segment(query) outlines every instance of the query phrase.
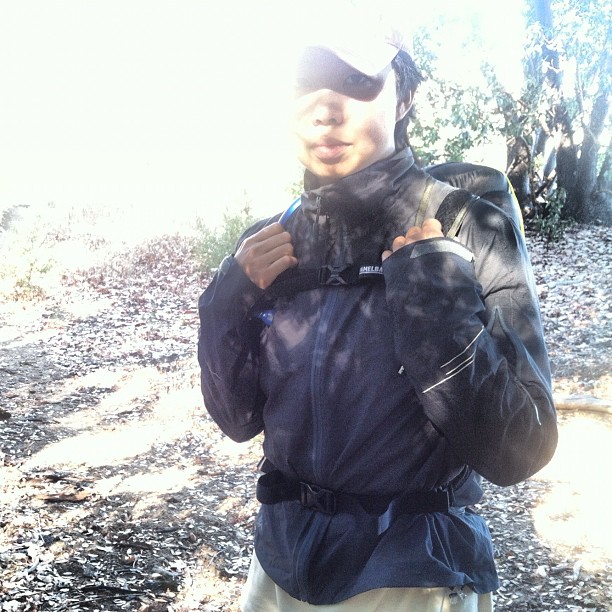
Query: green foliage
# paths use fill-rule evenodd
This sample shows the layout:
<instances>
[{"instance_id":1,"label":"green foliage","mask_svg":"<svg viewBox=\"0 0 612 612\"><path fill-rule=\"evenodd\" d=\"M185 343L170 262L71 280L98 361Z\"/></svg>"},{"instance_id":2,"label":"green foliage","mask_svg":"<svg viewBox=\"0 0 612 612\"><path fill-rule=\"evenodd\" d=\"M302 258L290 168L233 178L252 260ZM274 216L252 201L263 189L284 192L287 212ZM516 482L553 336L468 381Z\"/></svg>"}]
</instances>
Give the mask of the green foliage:
<instances>
[{"instance_id":1,"label":"green foliage","mask_svg":"<svg viewBox=\"0 0 612 612\"><path fill-rule=\"evenodd\" d=\"M547 200L538 208L534 217L529 223L529 227L545 238L549 242L557 242L562 239L566 229L573 224L571 220L564 219L563 214L563 209L566 198L565 190L560 188L547 198Z\"/></svg>"},{"instance_id":2,"label":"green foliage","mask_svg":"<svg viewBox=\"0 0 612 612\"><path fill-rule=\"evenodd\" d=\"M45 294L43 286L45 277L54 267L55 263L53 253L55 246L63 239L59 228L48 215L49 210L35 213L26 207L15 207L14 210L5 211L5 217L14 217L5 229L0 229L0 291L6 298L18 300L31 300L44 298Z\"/></svg>"},{"instance_id":3,"label":"green foliage","mask_svg":"<svg viewBox=\"0 0 612 612\"><path fill-rule=\"evenodd\" d=\"M522 190L521 205L537 214L537 222L550 237L556 235L559 220L572 215L579 220L594 216L585 209L599 199L603 201L610 192L606 162L608 158L605 137L612 129L612 117L602 100L608 100L612 89L612 30L609 26L612 19L612 0L550 0L539 8L550 9L551 27L542 25L535 13L535 0L530 0L524 31L508 32L506 36L524 36L522 60L523 68L523 83L520 91L508 91L501 74L487 61L483 62L480 73L467 63L457 62L457 70L444 73L444 59L486 57L486 33L476 19L472 24L462 23L462 31L457 30L462 17L448 12L429 19L426 29L416 31L414 39L415 56L426 79L417 96L410 133L411 145L419 162L424 165L445 161L475 160L475 148L504 137L508 145L508 170ZM554 168L559 158L554 152L564 146L564 159ZM545 152L545 159L538 159Z\"/></svg>"},{"instance_id":4,"label":"green foliage","mask_svg":"<svg viewBox=\"0 0 612 612\"><path fill-rule=\"evenodd\" d=\"M200 264L203 273L208 274L213 272L227 255L234 253L238 239L247 228L254 223L255 219L251 212L250 203L246 202L238 211L226 210L223 215L223 221L221 227L211 228L201 219L197 219L196 228L198 233L194 249L194 253Z\"/></svg>"},{"instance_id":5,"label":"green foliage","mask_svg":"<svg viewBox=\"0 0 612 612\"><path fill-rule=\"evenodd\" d=\"M303 171L301 171L299 178L295 178L290 184L286 190L290 197L292 201L303 193L304 188L303 181Z\"/></svg>"},{"instance_id":6,"label":"green foliage","mask_svg":"<svg viewBox=\"0 0 612 612\"><path fill-rule=\"evenodd\" d=\"M443 161L464 161L467 153L475 147L489 142L491 137L497 130L494 98L484 85L464 84L465 73L457 74L456 79L441 78L438 59L443 47L443 41L432 37L430 29L417 31L414 39L415 55L419 60L419 66L425 78L418 95L410 129L410 143L416 157L423 166ZM472 39L465 39L465 55L469 55L468 49L477 43Z\"/></svg>"},{"instance_id":7,"label":"green foliage","mask_svg":"<svg viewBox=\"0 0 612 612\"><path fill-rule=\"evenodd\" d=\"M533 0L526 33L523 62L524 80L522 91L516 99L504 92L493 74L489 73L489 84L495 95L499 113L504 117L504 133L509 140L515 139L526 144L530 152L528 175L532 190L530 206L536 212L536 221L547 235L555 238L560 220L572 217L585 221L594 216L592 208L596 200L597 191L606 192L609 188L604 171L597 186L593 183L606 158L605 149L599 142L600 137L612 128L610 114L606 119L607 106L596 102L608 98L612 89L612 55L612 31L609 26L612 15L612 2L608 0L550 0L547 7L550 11L552 28L543 26L537 18ZM556 149L560 156L544 159L547 172L542 172L543 165L538 166L538 158L546 150Z\"/></svg>"}]
</instances>

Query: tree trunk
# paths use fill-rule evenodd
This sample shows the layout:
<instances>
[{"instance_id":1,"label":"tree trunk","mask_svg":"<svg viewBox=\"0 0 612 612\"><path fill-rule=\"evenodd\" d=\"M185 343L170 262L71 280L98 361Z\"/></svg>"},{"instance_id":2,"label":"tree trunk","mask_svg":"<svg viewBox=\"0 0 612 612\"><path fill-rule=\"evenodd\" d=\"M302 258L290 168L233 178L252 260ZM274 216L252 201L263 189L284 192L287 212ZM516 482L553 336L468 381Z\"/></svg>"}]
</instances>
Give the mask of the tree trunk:
<instances>
[{"instance_id":1,"label":"tree trunk","mask_svg":"<svg viewBox=\"0 0 612 612\"><path fill-rule=\"evenodd\" d=\"M592 199L594 212L597 214L598 222L609 227L612 226L612 139L611 139L598 175L595 188Z\"/></svg>"},{"instance_id":2,"label":"tree trunk","mask_svg":"<svg viewBox=\"0 0 612 612\"><path fill-rule=\"evenodd\" d=\"M565 200L561 216L583 223L600 223L612 226L612 198L609 175L606 169L612 163L607 150L602 171L598 172L600 146L599 140L605 128L610 106L610 88L608 75L610 67L610 55L609 51L610 31L604 36L603 51L596 64L599 77L591 108L585 108L583 97L589 89L581 80L582 75L578 73L576 96L583 135L580 140L574 133L574 120L568 111L571 107L564 99L561 89L562 77L558 51L553 42L554 36L553 12L550 0L532 0L535 20L539 23L543 36L540 48L542 73L545 77L542 86L549 97L549 112L542 130L534 145L534 156L542 150L542 137L554 138L557 143L556 156L549 157L541 177L534 177L531 182L541 181L541 187L534 184L531 197L537 207L538 188L546 198L552 187L551 180L556 176L557 185L565 191ZM556 160L556 174L553 167Z\"/></svg>"},{"instance_id":3,"label":"tree trunk","mask_svg":"<svg viewBox=\"0 0 612 612\"><path fill-rule=\"evenodd\" d=\"M598 176L596 186L596 195L607 192L608 194L612 195L612 138L608 146Z\"/></svg>"},{"instance_id":4,"label":"tree trunk","mask_svg":"<svg viewBox=\"0 0 612 612\"><path fill-rule=\"evenodd\" d=\"M525 140L520 137L516 137L507 142L507 168L506 173L512 186L525 218L531 217L533 213L533 208L531 200L531 188L530 179L531 157L529 147Z\"/></svg>"},{"instance_id":5,"label":"tree trunk","mask_svg":"<svg viewBox=\"0 0 612 612\"><path fill-rule=\"evenodd\" d=\"M597 194L597 182L598 176L597 167L599 147L598 141L603 131L609 108L609 100L606 92L600 91L595 99L588 126L584 126L584 135L577 167L577 173L574 192L572 196L576 200L573 207L576 212L575 216L576 220L583 223L604 222L600 215L606 211L599 210Z\"/></svg>"},{"instance_id":6,"label":"tree trunk","mask_svg":"<svg viewBox=\"0 0 612 612\"><path fill-rule=\"evenodd\" d=\"M562 72L560 68L560 59L558 50L553 45L549 44L554 39L553 16L550 0L535 0L534 4L536 19L539 23L542 29L545 39L542 45L543 72L550 87L556 90L560 89L562 80Z\"/></svg>"}]
</instances>

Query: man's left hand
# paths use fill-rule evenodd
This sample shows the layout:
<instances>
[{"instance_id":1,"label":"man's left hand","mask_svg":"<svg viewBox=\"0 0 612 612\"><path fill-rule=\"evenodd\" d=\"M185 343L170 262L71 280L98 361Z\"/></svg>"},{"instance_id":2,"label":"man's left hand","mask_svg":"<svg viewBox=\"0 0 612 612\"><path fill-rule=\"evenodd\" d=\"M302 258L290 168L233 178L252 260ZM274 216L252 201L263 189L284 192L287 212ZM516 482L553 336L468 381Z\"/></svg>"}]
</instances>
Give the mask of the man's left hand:
<instances>
[{"instance_id":1,"label":"man's left hand","mask_svg":"<svg viewBox=\"0 0 612 612\"><path fill-rule=\"evenodd\" d=\"M422 226L414 226L410 228L404 236L397 236L393 241L392 246L392 250L385 250L382 255L382 261L386 260L391 254L403 247L418 241L425 240L431 238L436 238L444 236L440 222L434 218L428 218L423 222Z\"/></svg>"}]
</instances>

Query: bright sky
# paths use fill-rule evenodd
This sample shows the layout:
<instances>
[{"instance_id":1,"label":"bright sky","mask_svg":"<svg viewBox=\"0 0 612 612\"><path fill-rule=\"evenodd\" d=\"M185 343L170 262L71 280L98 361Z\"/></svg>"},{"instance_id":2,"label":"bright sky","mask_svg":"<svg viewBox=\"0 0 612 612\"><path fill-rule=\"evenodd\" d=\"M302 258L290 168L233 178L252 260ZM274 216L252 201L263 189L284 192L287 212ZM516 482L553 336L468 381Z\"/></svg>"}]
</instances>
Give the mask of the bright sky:
<instances>
[{"instance_id":1,"label":"bright sky","mask_svg":"<svg viewBox=\"0 0 612 612\"><path fill-rule=\"evenodd\" d=\"M174 214L199 212L204 216L220 213L227 205L242 201L246 190L254 201L256 212L268 206L271 213L286 206L285 184L298 175L286 134L282 84L269 66L288 57L286 41L292 39L295 26L302 19L299 11L314 10L311 3L276 0L230 0L226 3L188 0L21 0L0 4L0 210L15 204L135 207ZM472 19L482 19L482 34L497 51L499 60L514 55L515 35L499 36L499 4L468 0L451 9L454 3L438 3L450 16L468 11ZM520 28L520 0L504 3L504 29ZM468 62L454 51L458 29L449 32L448 57L465 70ZM418 23L402 3L389 1L406 22ZM325 14L328 19L335 2L326 2Z\"/></svg>"}]
</instances>

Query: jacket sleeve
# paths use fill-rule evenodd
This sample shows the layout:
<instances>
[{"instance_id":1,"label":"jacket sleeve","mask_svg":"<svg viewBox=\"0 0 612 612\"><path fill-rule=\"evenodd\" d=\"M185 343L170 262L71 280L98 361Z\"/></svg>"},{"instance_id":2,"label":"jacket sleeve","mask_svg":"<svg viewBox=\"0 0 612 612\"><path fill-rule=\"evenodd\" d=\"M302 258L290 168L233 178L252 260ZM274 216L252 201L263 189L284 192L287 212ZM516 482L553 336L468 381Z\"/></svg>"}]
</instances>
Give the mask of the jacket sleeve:
<instances>
[{"instance_id":1,"label":"jacket sleeve","mask_svg":"<svg viewBox=\"0 0 612 612\"><path fill-rule=\"evenodd\" d=\"M419 241L397 251L383 263L387 291L387 301L393 317L395 351L417 391L427 416L465 462L493 483L504 486L516 483L534 474L551 459L557 443L556 415L552 399L549 362L544 342L534 279L522 235L507 216L489 203L478 201L472 206L459 235L461 243L445 238Z\"/></svg>"},{"instance_id":2,"label":"jacket sleeve","mask_svg":"<svg viewBox=\"0 0 612 612\"><path fill-rule=\"evenodd\" d=\"M258 340L261 324L249 316L251 309L263 292L249 280L231 255L225 259L209 285L199 299L200 332L198 342L198 356L201 372L201 387L206 408L223 432L237 442L245 441L257 435L263 428L262 412L264 400L259 384L259 361L257 352Z\"/></svg>"}]
</instances>

